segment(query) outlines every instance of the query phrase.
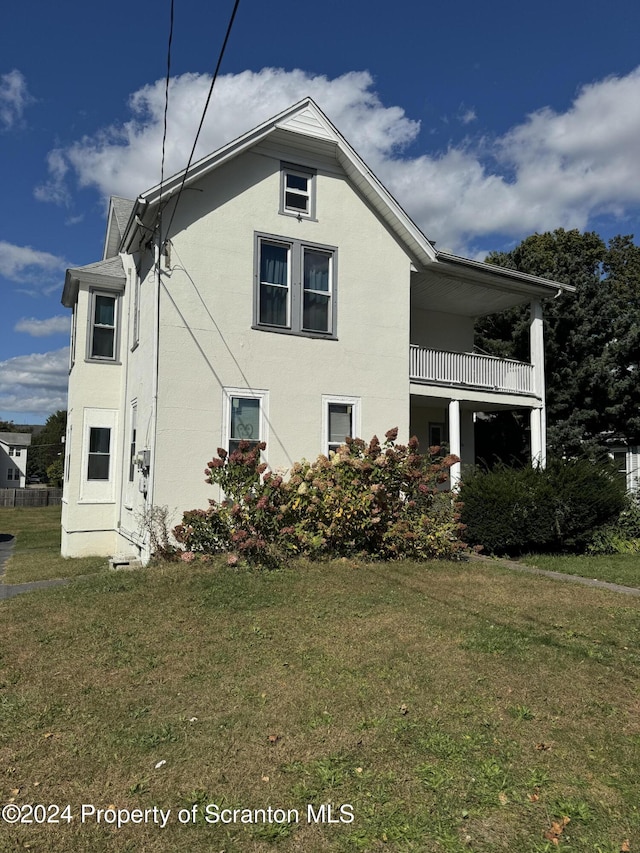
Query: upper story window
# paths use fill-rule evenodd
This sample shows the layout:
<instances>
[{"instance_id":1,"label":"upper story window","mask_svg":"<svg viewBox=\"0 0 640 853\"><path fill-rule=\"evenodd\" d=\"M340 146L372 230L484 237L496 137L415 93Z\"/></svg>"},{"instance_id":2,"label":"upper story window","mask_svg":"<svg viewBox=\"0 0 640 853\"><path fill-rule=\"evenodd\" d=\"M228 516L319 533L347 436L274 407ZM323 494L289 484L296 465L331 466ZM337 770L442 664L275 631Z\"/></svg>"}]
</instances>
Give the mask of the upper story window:
<instances>
[{"instance_id":1,"label":"upper story window","mask_svg":"<svg viewBox=\"0 0 640 853\"><path fill-rule=\"evenodd\" d=\"M77 321L77 303L73 304L72 311L71 332L70 337L70 349L69 370L71 371L74 365L76 356Z\"/></svg>"},{"instance_id":2,"label":"upper story window","mask_svg":"<svg viewBox=\"0 0 640 853\"><path fill-rule=\"evenodd\" d=\"M118 301L117 295L95 291L91 295L90 325L88 345L88 355L89 359L115 361L117 357L117 335Z\"/></svg>"},{"instance_id":3,"label":"upper story window","mask_svg":"<svg viewBox=\"0 0 640 853\"><path fill-rule=\"evenodd\" d=\"M337 249L296 240L288 240L257 235L256 256L256 287L254 324L258 327L301 335L335 336L336 324L336 271Z\"/></svg>"},{"instance_id":4,"label":"upper story window","mask_svg":"<svg viewBox=\"0 0 640 853\"><path fill-rule=\"evenodd\" d=\"M281 171L281 188L280 213L295 216L300 218L315 219L315 171L287 164L283 164Z\"/></svg>"}]
</instances>

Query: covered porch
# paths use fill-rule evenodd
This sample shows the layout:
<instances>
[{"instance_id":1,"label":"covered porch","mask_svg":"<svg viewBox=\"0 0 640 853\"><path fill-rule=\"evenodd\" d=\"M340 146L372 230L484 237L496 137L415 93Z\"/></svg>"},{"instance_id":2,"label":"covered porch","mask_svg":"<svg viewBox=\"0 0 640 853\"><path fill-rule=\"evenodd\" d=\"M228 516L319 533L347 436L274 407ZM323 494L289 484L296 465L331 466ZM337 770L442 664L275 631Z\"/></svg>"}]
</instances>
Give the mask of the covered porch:
<instances>
[{"instance_id":1,"label":"covered porch","mask_svg":"<svg viewBox=\"0 0 640 853\"><path fill-rule=\"evenodd\" d=\"M409 355L410 404L411 433L416 435L423 447L443 444L462 461L451 469L452 486L459 482L463 465L475 463L474 422L477 414L506 410L528 410L530 426L530 448L532 464L546 465L546 431L544 353L542 299L557 296L561 289L574 289L547 280L465 259L443 252L437 252L436 262L411 272L411 329ZM521 305L529 306L530 361L524 362L495 357L474 352L474 323L476 318Z\"/></svg>"},{"instance_id":2,"label":"covered porch","mask_svg":"<svg viewBox=\"0 0 640 853\"><path fill-rule=\"evenodd\" d=\"M541 441L543 412L541 401L531 396L509 395L509 399L489 400L481 394L465 393L460 389L451 388L448 392L441 388L440 393L424 393L425 387L412 382L410 401L410 434L417 436L421 448L425 449L432 446L442 446L461 460L450 469L451 486L455 487L464 475L465 468L476 465L476 443L475 426L477 418L484 414L505 410L528 410L530 429L530 455L532 464L544 464Z\"/></svg>"}]
</instances>

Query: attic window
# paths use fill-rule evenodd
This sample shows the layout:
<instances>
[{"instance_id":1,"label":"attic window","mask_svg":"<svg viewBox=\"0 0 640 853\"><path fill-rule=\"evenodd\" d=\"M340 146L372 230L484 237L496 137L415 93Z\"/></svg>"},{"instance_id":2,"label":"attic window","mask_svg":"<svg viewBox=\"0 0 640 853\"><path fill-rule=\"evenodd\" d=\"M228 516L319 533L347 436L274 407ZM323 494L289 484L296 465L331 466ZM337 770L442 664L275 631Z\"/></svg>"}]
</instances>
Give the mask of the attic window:
<instances>
[{"instance_id":1,"label":"attic window","mask_svg":"<svg viewBox=\"0 0 640 853\"><path fill-rule=\"evenodd\" d=\"M311 219L315 218L315 173L311 170L289 165L283 163L281 173L281 192L280 213L297 217Z\"/></svg>"}]
</instances>

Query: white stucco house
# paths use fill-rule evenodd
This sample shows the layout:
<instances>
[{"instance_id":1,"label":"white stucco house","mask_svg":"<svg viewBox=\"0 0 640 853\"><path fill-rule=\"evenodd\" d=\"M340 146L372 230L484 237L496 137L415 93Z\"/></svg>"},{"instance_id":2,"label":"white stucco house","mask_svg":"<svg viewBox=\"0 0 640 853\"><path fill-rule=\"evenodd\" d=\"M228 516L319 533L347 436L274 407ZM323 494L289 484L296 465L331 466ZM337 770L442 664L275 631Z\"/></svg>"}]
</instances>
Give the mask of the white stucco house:
<instances>
[{"instance_id":1,"label":"white stucco house","mask_svg":"<svg viewBox=\"0 0 640 853\"><path fill-rule=\"evenodd\" d=\"M415 433L424 447L444 442L465 462L474 462L474 412L519 408L530 412L532 458L545 462L545 391L541 303L566 286L437 251L314 102L307 98L134 200L111 199L103 260L67 272L62 301L73 313L61 551L68 556L91 554L148 556L148 543L140 521L145 508L168 505L176 524L183 510L205 506L213 491L204 481L203 468L219 446L231 448L242 438L267 441L266 460L272 469L286 469L295 461L331 451L349 435L369 438L398 425L400 441ZM474 318L524 303L531 305L531 362L523 363L473 354ZM460 477L460 464L451 471L454 480Z\"/></svg>"},{"instance_id":2,"label":"white stucco house","mask_svg":"<svg viewBox=\"0 0 640 853\"><path fill-rule=\"evenodd\" d=\"M20 433L0 432L0 488L25 488L26 482L27 456L32 437L30 433Z\"/></svg>"}]
</instances>

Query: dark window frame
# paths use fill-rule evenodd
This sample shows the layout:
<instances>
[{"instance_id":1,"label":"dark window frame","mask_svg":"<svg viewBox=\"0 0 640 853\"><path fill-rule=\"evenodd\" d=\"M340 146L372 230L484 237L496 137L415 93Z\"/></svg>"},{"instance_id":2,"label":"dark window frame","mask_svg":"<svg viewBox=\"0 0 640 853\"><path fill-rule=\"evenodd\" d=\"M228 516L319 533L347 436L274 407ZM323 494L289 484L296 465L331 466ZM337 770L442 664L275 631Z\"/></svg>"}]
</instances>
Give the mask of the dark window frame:
<instances>
[{"instance_id":1,"label":"dark window frame","mask_svg":"<svg viewBox=\"0 0 640 853\"><path fill-rule=\"evenodd\" d=\"M271 234L256 232L254 251L254 292L253 329L313 338L337 339L338 285L338 249L334 246ZM287 298L286 319L284 323L266 322L261 318L262 287L282 286L262 279L262 252L265 245L281 247L287 250ZM327 330L306 328L304 322L305 294L319 293L305 286L305 253L326 254L329 260L327 297L328 301L327 316Z\"/></svg>"}]
</instances>

